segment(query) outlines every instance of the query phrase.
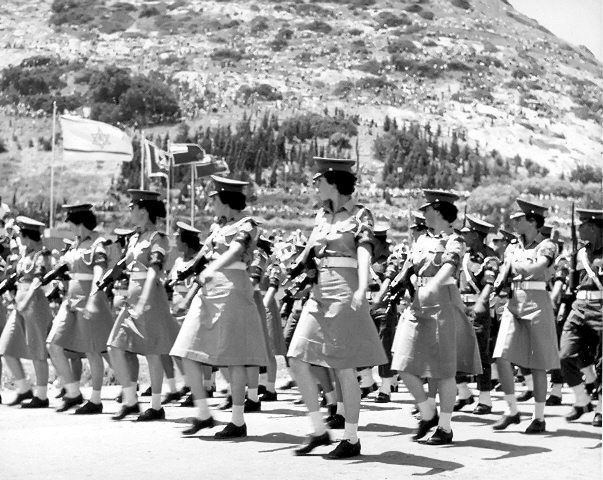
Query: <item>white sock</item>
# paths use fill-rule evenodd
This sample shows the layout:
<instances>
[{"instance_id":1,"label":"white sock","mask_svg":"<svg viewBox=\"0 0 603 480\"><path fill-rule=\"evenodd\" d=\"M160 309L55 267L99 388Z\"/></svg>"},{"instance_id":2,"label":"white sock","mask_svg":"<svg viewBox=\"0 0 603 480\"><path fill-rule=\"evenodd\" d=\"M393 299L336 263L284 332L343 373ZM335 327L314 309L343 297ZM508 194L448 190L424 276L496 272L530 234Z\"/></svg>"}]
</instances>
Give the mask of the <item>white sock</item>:
<instances>
[{"instance_id":1,"label":"white sock","mask_svg":"<svg viewBox=\"0 0 603 480\"><path fill-rule=\"evenodd\" d=\"M159 410L162 408L161 403L161 396L160 392L159 394L152 393L151 396L151 408L155 410Z\"/></svg>"},{"instance_id":2,"label":"white sock","mask_svg":"<svg viewBox=\"0 0 603 480\"><path fill-rule=\"evenodd\" d=\"M469 388L467 384L468 383L462 382L464 383L459 383L457 384L458 394L459 399L468 400L471 396L472 398L472 393Z\"/></svg>"},{"instance_id":3,"label":"white sock","mask_svg":"<svg viewBox=\"0 0 603 480\"><path fill-rule=\"evenodd\" d=\"M427 401L431 409L435 412L436 410L436 401L435 397L427 397Z\"/></svg>"},{"instance_id":4,"label":"white sock","mask_svg":"<svg viewBox=\"0 0 603 480\"><path fill-rule=\"evenodd\" d=\"M434 417L435 413L435 408L430 404L429 400L427 400L423 402L417 404L421 415L421 419L424 420L430 420Z\"/></svg>"},{"instance_id":5,"label":"white sock","mask_svg":"<svg viewBox=\"0 0 603 480\"><path fill-rule=\"evenodd\" d=\"M370 369L364 369L359 372L361 378L360 383L360 387L362 388L366 388L371 386L374 382L372 375L372 373Z\"/></svg>"},{"instance_id":6,"label":"white sock","mask_svg":"<svg viewBox=\"0 0 603 480\"><path fill-rule=\"evenodd\" d=\"M35 396L39 398L41 400L46 400L47 398L47 386L45 385L43 386L35 386L34 388Z\"/></svg>"},{"instance_id":7,"label":"white sock","mask_svg":"<svg viewBox=\"0 0 603 480\"><path fill-rule=\"evenodd\" d=\"M388 378L382 378L382 382L380 388L380 392L389 395L391 395L392 378L390 377Z\"/></svg>"},{"instance_id":8,"label":"white sock","mask_svg":"<svg viewBox=\"0 0 603 480\"><path fill-rule=\"evenodd\" d=\"M358 424L354 424L346 422L345 422L343 438L344 440L348 440L350 443L354 444L358 442L358 438L357 434L358 428Z\"/></svg>"},{"instance_id":9,"label":"white sock","mask_svg":"<svg viewBox=\"0 0 603 480\"><path fill-rule=\"evenodd\" d=\"M590 398L587 393L585 387L584 382L576 386L571 387L574 393L575 397L575 401L574 405L580 407L587 406L590 402Z\"/></svg>"},{"instance_id":10,"label":"white sock","mask_svg":"<svg viewBox=\"0 0 603 480\"><path fill-rule=\"evenodd\" d=\"M491 396L490 391L480 391L479 394L479 399L478 403L483 404L488 406L492 406Z\"/></svg>"},{"instance_id":11,"label":"white sock","mask_svg":"<svg viewBox=\"0 0 603 480\"><path fill-rule=\"evenodd\" d=\"M316 411L314 412L309 412L309 416L313 432L313 435L318 436L324 434L326 431L326 427L322 415L320 411Z\"/></svg>"},{"instance_id":12,"label":"white sock","mask_svg":"<svg viewBox=\"0 0 603 480\"><path fill-rule=\"evenodd\" d=\"M249 400L255 402L259 401L258 390L257 386L256 388L248 388L247 391L247 396Z\"/></svg>"},{"instance_id":13,"label":"white sock","mask_svg":"<svg viewBox=\"0 0 603 480\"><path fill-rule=\"evenodd\" d=\"M342 402L337 402L337 414L345 417L345 410L344 403Z\"/></svg>"},{"instance_id":14,"label":"white sock","mask_svg":"<svg viewBox=\"0 0 603 480\"><path fill-rule=\"evenodd\" d=\"M535 402L535 407L534 412L533 419L544 420L544 414L545 402Z\"/></svg>"},{"instance_id":15,"label":"white sock","mask_svg":"<svg viewBox=\"0 0 603 480\"><path fill-rule=\"evenodd\" d=\"M510 415L514 415L518 413L517 404L515 394L508 394L510 395L505 394L504 399L507 404L507 414Z\"/></svg>"},{"instance_id":16,"label":"white sock","mask_svg":"<svg viewBox=\"0 0 603 480\"><path fill-rule=\"evenodd\" d=\"M494 362L492 365L491 363L491 380L498 380L499 378L497 366Z\"/></svg>"},{"instance_id":17,"label":"white sock","mask_svg":"<svg viewBox=\"0 0 603 480\"><path fill-rule=\"evenodd\" d=\"M167 378L169 393L176 393L177 391L176 379L173 377L171 378Z\"/></svg>"},{"instance_id":18,"label":"white sock","mask_svg":"<svg viewBox=\"0 0 603 480\"><path fill-rule=\"evenodd\" d=\"M442 428L444 430L449 433L451 430L451 418L452 414L448 413L440 412L438 424L438 427Z\"/></svg>"},{"instance_id":19,"label":"white sock","mask_svg":"<svg viewBox=\"0 0 603 480\"><path fill-rule=\"evenodd\" d=\"M560 399L562 396L562 384L557 383L553 383L551 387L550 395L559 397Z\"/></svg>"},{"instance_id":20,"label":"white sock","mask_svg":"<svg viewBox=\"0 0 603 480\"><path fill-rule=\"evenodd\" d=\"M97 404L101 404L101 390L92 390L92 392L89 401L92 403Z\"/></svg>"},{"instance_id":21,"label":"white sock","mask_svg":"<svg viewBox=\"0 0 603 480\"><path fill-rule=\"evenodd\" d=\"M328 405L333 405L335 404L337 400L335 390L329 392L325 392L325 397Z\"/></svg>"},{"instance_id":22,"label":"white sock","mask_svg":"<svg viewBox=\"0 0 603 480\"><path fill-rule=\"evenodd\" d=\"M580 369L584 376L585 382L585 383L590 384L595 383L596 379L596 375L595 370L593 365L590 365L581 369Z\"/></svg>"},{"instance_id":23,"label":"white sock","mask_svg":"<svg viewBox=\"0 0 603 480\"><path fill-rule=\"evenodd\" d=\"M275 382L266 382L266 389L267 391L272 393L276 393L275 386Z\"/></svg>"},{"instance_id":24,"label":"white sock","mask_svg":"<svg viewBox=\"0 0 603 480\"><path fill-rule=\"evenodd\" d=\"M15 382L17 389L17 393L20 394L24 393L30 390L31 388L30 384L26 378L22 378L24 379L16 380Z\"/></svg>"},{"instance_id":25,"label":"white sock","mask_svg":"<svg viewBox=\"0 0 603 480\"><path fill-rule=\"evenodd\" d=\"M136 390L136 385L134 384L129 385L131 386L126 387L122 387L122 388L124 403L127 406L131 406L135 405L138 401Z\"/></svg>"},{"instance_id":26,"label":"white sock","mask_svg":"<svg viewBox=\"0 0 603 480\"><path fill-rule=\"evenodd\" d=\"M533 381L533 377L531 374L525 376L525 383L528 391L533 391L534 387Z\"/></svg>"},{"instance_id":27,"label":"white sock","mask_svg":"<svg viewBox=\"0 0 603 480\"><path fill-rule=\"evenodd\" d=\"M244 405L233 405L232 407L231 422L232 423L237 426L241 426L245 424L244 417L243 412L244 414Z\"/></svg>"},{"instance_id":28,"label":"white sock","mask_svg":"<svg viewBox=\"0 0 603 480\"><path fill-rule=\"evenodd\" d=\"M74 383L69 383L65 384L66 394L69 398L73 398L78 396L80 393L79 383L77 382L72 382Z\"/></svg>"},{"instance_id":29,"label":"white sock","mask_svg":"<svg viewBox=\"0 0 603 480\"><path fill-rule=\"evenodd\" d=\"M601 408L601 399L598 400L600 401L598 401L595 409L595 413L601 413L602 409Z\"/></svg>"},{"instance_id":30,"label":"white sock","mask_svg":"<svg viewBox=\"0 0 603 480\"><path fill-rule=\"evenodd\" d=\"M205 420L211 417L211 413L209 409L207 401L203 397L203 399L194 400L194 403L197 408L197 417L201 420Z\"/></svg>"}]
</instances>

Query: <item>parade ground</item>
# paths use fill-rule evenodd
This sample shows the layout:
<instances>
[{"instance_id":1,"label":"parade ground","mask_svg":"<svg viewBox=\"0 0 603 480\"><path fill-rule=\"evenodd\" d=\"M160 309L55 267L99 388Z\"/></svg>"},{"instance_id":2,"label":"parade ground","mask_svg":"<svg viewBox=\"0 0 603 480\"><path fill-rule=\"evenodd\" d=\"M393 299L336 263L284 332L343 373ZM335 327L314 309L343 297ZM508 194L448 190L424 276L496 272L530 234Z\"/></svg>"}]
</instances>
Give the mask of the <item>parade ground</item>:
<instances>
[{"instance_id":1,"label":"parade ground","mask_svg":"<svg viewBox=\"0 0 603 480\"><path fill-rule=\"evenodd\" d=\"M524 435L533 409L533 402L519 403L523 423L510 426L506 431L496 432L490 428L503 410L502 393L494 393L494 414L476 417L469 411L455 413L452 420L454 444L438 447L411 442L411 437L417 422L411 414L413 403L409 392L394 393L390 404L376 404L371 397L362 401L359 432L362 445L362 456L342 461L325 459L332 447L319 447L308 457L295 457L292 450L302 442L310 427L303 405L292 404L299 396L295 390L278 390L279 402L263 403L261 413L245 414L249 437L233 441L214 440L212 435L230 420L230 412L213 411L219 425L190 437L183 437L180 432L188 426L187 418L194 414L194 408L166 405L166 421L138 423L133 419L116 422L109 417L120 408L113 399L118 392L118 387L106 387L103 391L104 414L78 417L70 412L59 414L50 409L24 410L17 407L0 406L0 478L5 480L156 479L286 479L402 479L412 477L506 480L574 479L593 480L601 478L601 429L591 426L592 412L570 425L563 417L570 408L571 393L564 389L564 405L546 408L547 433L539 435ZM51 406L60 406L60 401L51 398L57 393L50 389ZM343 430L331 431L334 440L340 439ZM11 392L4 391L3 402L12 400ZM223 399L219 395L209 401L216 406ZM141 408L148 409L147 398L142 398Z\"/></svg>"}]
</instances>

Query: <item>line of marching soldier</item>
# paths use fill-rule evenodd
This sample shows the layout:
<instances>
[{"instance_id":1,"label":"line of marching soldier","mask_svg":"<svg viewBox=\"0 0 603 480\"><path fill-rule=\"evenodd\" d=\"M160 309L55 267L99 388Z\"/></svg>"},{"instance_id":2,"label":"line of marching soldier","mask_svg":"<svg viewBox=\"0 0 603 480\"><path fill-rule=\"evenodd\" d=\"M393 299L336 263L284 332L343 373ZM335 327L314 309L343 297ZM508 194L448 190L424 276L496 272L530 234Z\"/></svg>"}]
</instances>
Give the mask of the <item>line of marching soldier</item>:
<instances>
[{"instance_id":1,"label":"line of marching soldier","mask_svg":"<svg viewBox=\"0 0 603 480\"><path fill-rule=\"evenodd\" d=\"M467 384L475 375L479 395L473 414L491 414L494 379L501 383L507 410L492 427L498 431L520 422L514 390L513 366L521 367L534 398L534 414L526 433L545 432L544 407L561 397L559 384L565 382L574 390L575 402L567 418L569 422L593 410L588 391L600 392L602 283L603 279L603 210L577 210L580 221L568 262L559 261L559 243L543 234L546 208L518 198L519 211L511 216L515 234L500 230L491 249L484 242L495 226L467 214L462 231L455 230L458 196L448 191L425 190L425 203L415 215L412 245L393 246L387 238L387 225L374 225L372 213L354 200L356 177L351 160L316 158L313 180L320 203L308 241L292 240L288 244L262 235L259 221L246 215L245 182L213 176L216 190L209 194L216 220L202 243L199 230L179 222L176 243L180 254L171 271L166 272L170 241L156 226L167 211L157 192L130 190L132 231L118 230L118 242L112 243L96 232L96 217L90 204L65 205L66 219L77 239L55 260L42 246L43 223L18 216L21 251L7 260L0 290L10 309L0 309L0 353L15 380L17 395L9 404L29 408L48 408L48 356L64 388L59 412L74 409L76 414L102 413L103 358L110 364L122 389L120 410L112 417L116 421L135 414L139 422L165 419L164 403L181 399L175 380L176 367L184 374L189 405L195 407L195 417L183 434L188 435L216 426L206 398L212 394L214 372L220 369L230 388L222 408L231 410L231 421L214 435L217 439L247 436L244 413L261 411L261 403L276 400L276 356L284 356L307 409L311 432L305 444L294 451L299 456L332 442L329 429L343 429L343 439L329 454L329 458L347 458L361 454L358 426L361 399L375 389L371 368L378 365L381 382L375 402L388 403L400 377L415 399L419 422L414 440L421 441L435 428L425 443L436 446L452 442L451 414L476 402ZM138 355L145 355L149 367L151 403L146 411L140 412L138 388ZM78 386L83 356L90 364L92 393L85 402ZM21 362L33 360L36 387L30 387ZM58 309L51 309L51 300L62 285L66 285ZM319 388L330 414L325 420L320 410ZM547 401L547 370L555 384ZM602 424L599 401L592 424ZM164 377L170 392L161 397Z\"/></svg>"}]
</instances>

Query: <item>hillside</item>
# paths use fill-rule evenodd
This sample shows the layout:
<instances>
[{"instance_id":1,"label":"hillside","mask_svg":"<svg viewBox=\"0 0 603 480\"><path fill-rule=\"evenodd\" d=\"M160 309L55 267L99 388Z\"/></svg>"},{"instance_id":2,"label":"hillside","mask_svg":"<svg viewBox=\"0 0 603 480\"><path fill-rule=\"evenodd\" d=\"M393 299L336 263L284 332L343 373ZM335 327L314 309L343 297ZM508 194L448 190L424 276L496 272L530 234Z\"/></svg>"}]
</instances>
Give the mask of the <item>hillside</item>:
<instances>
[{"instance_id":1,"label":"hillside","mask_svg":"<svg viewBox=\"0 0 603 480\"><path fill-rule=\"evenodd\" d=\"M74 71L64 73L62 95L81 93L77 77L109 64L130 68L134 72L165 77L177 93L184 119L192 125L235 124L244 112L260 115L263 110L276 111L281 119L302 111L333 111L336 107L360 118L359 145L361 165L377 180L382 164L373 158L373 138L379 131L371 122L381 123L385 114L394 119L437 124L449 138L455 132L483 151L497 150L503 157L529 159L546 168L553 175L565 174L579 164L601 166L602 141L601 128L603 80L600 63L587 51L567 44L502 0L465 0L213 1L196 0L163 2L82 0L6 0L0 7L1 69L33 56L51 55L73 63ZM9 151L0 155L3 172L0 191L7 197L17 194L44 195L51 155L40 147L39 137L50 138L50 121L22 105L5 105L0 108L0 138L4 139ZM67 199L74 197L97 199L105 193L119 167L115 165L72 165L59 170L63 182L58 191Z\"/></svg>"}]
</instances>

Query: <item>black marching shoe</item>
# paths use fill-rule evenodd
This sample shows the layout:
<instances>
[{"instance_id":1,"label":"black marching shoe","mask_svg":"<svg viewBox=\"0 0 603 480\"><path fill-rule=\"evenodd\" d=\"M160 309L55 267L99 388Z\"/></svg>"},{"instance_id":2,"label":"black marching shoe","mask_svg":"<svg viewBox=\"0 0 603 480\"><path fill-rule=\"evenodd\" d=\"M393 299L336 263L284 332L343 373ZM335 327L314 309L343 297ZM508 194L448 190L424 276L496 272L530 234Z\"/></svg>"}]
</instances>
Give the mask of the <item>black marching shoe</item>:
<instances>
[{"instance_id":1,"label":"black marching shoe","mask_svg":"<svg viewBox=\"0 0 603 480\"><path fill-rule=\"evenodd\" d=\"M566 421L570 422L579 419L583 415L589 412L593 411L593 407L590 403L585 406L573 406L571 411L565 416Z\"/></svg>"},{"instance_id":2,"label":"black marching shoe","mask_svg":"<svg viewBox=\"0 0 603 480\"><path fill-rule=\"evenodd\" d=\"M514 424L519 424L521 420L519 412L514 415L504 415L496 422L491 426L495 430L502 430L506 429L509 425Z\"/></svg>"},{"instance_id":3,"label":"black marching shoe","mask_svg":"<svg viewBox=\"0 0 603 480\"><path fill-rule=\"evenodd\" d=\"M595 413L594 417L593 418L592 425L595 427L602 427L602 414L600 413Z\"/></svg>"},{"instance_id":4,"label":"black marching shoe","mask_svg":"<svg viewBox=\"0 0 603 480\"><path fill-rule=\"evenodd\" d=\"M277 401L277 394L276 392L272 392L267 390L259 399L263 402L272 402Z\"/></svg>"},{"instance_id":5,"label":"black marching shoe","mask_svg":"<svg viewBox=\"0 0 603 480\"><path fill-rule=\"evenodd\" d=\"M179 401L181 398L182 394L178 391L176 392L172 392L168 393L162 401L162 405L165 405L170 403Z\"/></svg>"},{"instance_id":6,"label":"black marching shoe","mask_svg":"<svg viewBox=\"0 0 603 480\"><path fill-rule=\"evenodd\" d=\"M472 413L476 415L483 415L490 414L492 411L492 406L480 403L478 403L474 409Z\"/></svg>"},{"instance_id":7,"label":"black marching shoe","mask_svg":"<svg viewBox=\"0 0 603 480\"><path fill-rule=\"evenodd\" d=\"M232 423L228 423L224 429L214 435L214 439L220 439L239 438L246 437L247 435L246 423L241 426L237 426Z\"/></svg>"},{"instance_id":8,"label":"black marching shoe","mask_svg":"<svg viewBox=\"0 0 603 480\"><path fill-rule=\"evenodd\" d=\"M526 390L526 391L516 397L516 400L519 402L525 402L533 398L533 391L531 390Z\"/></svg>"},{"instance_id":9,"label":"black marching shoe","mask_svg":"<svg viewBox=\"0 0 603 480\"><path fill-rule=\"evenodd\" d=\"M144 422L160 420L165 420L165 412L163 408L157 409L149 408L137 417L136 421L140 422Z\"/></svg>"},{"instance_id":10,"label":"black marching shoe","mask_svg":"<svg viewBox=\"0 0 603 480\"><path fill-rule=\"evenodd\" d=\"M64 412L68 410L73 407L74 407L83 403L83 397L80 392L80 394L79 395L75 397L71 397L63 396L63 403L60 407L56 409L56 412Z\"/></svg>"},{"instance_id":11,"label":"black marching shoe","mask_svg":"<svg viewBox=\"0 0 603 480\"><path fill-rule=\"evenodd\" d=\"M194 407L194 398L192 393L189 393L186 397L180 404L181 407Z\"/></svg>"},{"instance_id":12,"label":"black marching shoe","mask_svg":"<svg viewBox=\"0 0 603 480\"><path fill-rule=\"evenodd\" d=\"M417 430L414 436L412 437L413 441L417 441L424 437L428 433L430 429L437 426L439 422L439 417L436 412L431 420L420 420Z\"/></svg>"},{"instance_id":13,"label":"black marching shoe","mask_svg":"<svg viewBox=\"0 0 603 480\"><path fill-rule=\"evenodd\" d=\"M50 400L46 399L43 400L38 397L34 396L29 402L25 402L21 403L21 408L28 409L46 408L49 407L49 401Z\"/></svg>"},{"instance_id":14,"label":"black marching shoe","mask_svg":"<svg viewBox=\"0 0 603 480\"><path fill-rule=\"evenodd\" d=\"M345 425L345 419L342 415L338 414L335 414L328 417L327 416L326 422L325 422L328 427L328 428L336 430L337 429L344 429Z\"/></svg>"},{"instance_id":15,"label":"black marching shoe","mask_svg":"<svg viewBox=\"0 0 603 480\"><path fill-rule=\"evenodd\" d=\"M260 400L256 401L253 401L248 398L246 398L244 404L244 413L249 413L260 412L261 410L261 402Z\"/></svg>"},{"instance_id":16,"label":"black marching shoe","mask_svg":"<svg viewBox=\"0 0 603 480\"><path fill-rule=\"evenodd\" d=\"M392 400L391 399L390 395L382 392L379 392L377 396L374 401L376 402L374 403L388 403Z\"/></svg>"},{"instance_id":17,"label":"black marching shoe","mask_svg":"<svg viewBox=\"0 0 603 480\"><path fill-rule=\"evenodd\" d=\"M546 406L558 406L562 404L562 398L556 395L551 394L546 400L545 403Z\"/></svg>"},{"instance_id":18,"label":"black marching shoe","mask_svg":"<svg viewBox=\"0 0 603 480\"><path fill-rule=\"evenodd\" d=\"M208 389L205 389L206 397L207 398L213 398L216 391L216 390L215 386L213 386Z\"/></svg>"},{"instance_id":19,"label":"black marching shoe","mask_svg":"<svg viewBox=\"0 0 603 480\"><path fill-rule=\"evenodd\" d=\"M215 422L214 418L210 416L210 417L204 420L201 420L197 418L192 418L192 426L182 432L183 435L192 435L203 429L215 427Z\"/></svg>"},{"instance_id":20,"label":"black marching shoe","mask_svg":"<svg viewBox=\"0 0 603 480\"><path fill-rule=\"evenodd\" d=\"M123 391L119 393L114 399L117 403L122 403L123 399Z\"/></svg>"},{"instance_id":21,"label":"black marching shoe","mask_svg":"<svg viewBox=\"0 0 603 480\"><path fill-rule=\"evenodd\" d=\"M140 408L138 403L135 404L131 406L129 406L123 405L120 410L117 414L111 417L114 420L121 420L125 418L127 416L132 414L136 414L140 413Z\"/></svg>"},{"instance_id":22,"label":"black marching shoe","mask_svg":"<svg viewBox=\"0 0 603 480\"><path fill-rule=\"evenodd\" d=\"M303 456L308 454L313 451L316 447L324 445L326 446L331 444L331 440L328 432L326 432L321 435L309 435L306 443L302 446L294 450L294 454L298 456Z\"/></svg>"},{"instance_id":23,"label":"black marching shoe","mask_svg":"<svg viewBox=\"0 0 603 480\"><path fill-rule=\"evenodd\" d=\"M34 398L33 397L33 390L29 390L23 393L18 393L13 401L7 404L9 406L14 406L19 405L25 400Z\"/></svg>"},{"instance_id":24,"label":"black marching shoe","mask_svg":"<svg viewBox=\"0 0 603 480\"><path fill-rule=\"evenodd\" d=\"M361 398L365 398L371 393L379 389L376 383L373 383L371 386L367 387L362 387L361 390Z\"/></svg>"},{"instance_id":25,"label":"black marching shoe","mask_svg":"<svg viewBox=\"0 0 603 480\"><path fill-rule=\"evenodd\" d=\"M526 429L525 432L527 434L542 433L546 431L546 424L544 420L534 419L532 421Z\"/></svg>"},{"instance_id":26,"label":"black marching shoe","mask_svg":"<svg viewBox=\"0 0 603 480\"><path fill-rule=\"evenodd\" d=\"M90 401L87 401L86 403L75 410L74 414L78 415L82 415L101 414L103 410L103 406L102 403L97 404Z\"/></svg>"},{"instance_id":27,"label":"black marching shoe","mask_svg":"<svg viewBox=\"0 0 603 480\"><path fill-rule=\"evenodd\" d=\"M265 385L258 385L258 395L263 395L267 390Z\"/></svg>"},{"instance_id":28,"label":"black marching shoe","mask_svg":"<svg viewBox=\"0 0 603 480\"><path fill-rule=\"evenodd\" d=\"M66 394L66 390L63 386L55 397L56 399L63 398Z\"/></svg>"},{"instance_id":29,"label":"black marching shoe","mask_svg":"<svg viewBox=\"0 0 603 480\"><path fill-rule=\"evenodd\" d=\"M453 410L454 412L459 411L464 407L466 406L474 403L474 398L475 397L471 396L469 398L465 399L457 399L454 405Z\"/></svg>"},{"instance_id":30,"label":"black marching shoe","mask_svg":"<svg viewBox=\"0 0 603 480\"><path fill-rule=\"evenodd\" d=\"M150 385L148 388L141 393L140 392L140 396L144 397L148 397L152 395L152 390Z\"/></svg>"},{"instance_id":31,"label":"black marching shoe","mask_svg":"<svg viewBox=\"0 0 603 480\"><path fill-rule=\"evenodd\" d=\"M443 445L452 443L453 435L452 429L450 432L447 432L439 426L429 439L424 444L431 445Z\"/></svg>"},{"instance_id":32,"label":"black marching shoe","mask_svg":"<svg viewBox=\"0 0 603 480\"><path fill-rule=\"evenodd\" d=\"M279 388L282 390L289 390L295 387L296 387L296 383L294 380L290 380Z\"/></svg>"},{"instance_id":33,"label":"black marching shoe","mask_svg":"<svg viewBox=\"0 0 603 480\"><path fill-rule=\"evenodd\" d=\"M233 396L229 395L224 400L217 408L220 410L227 410L231 408L232 408L232 397Z\"/></svg>"},{"instance_id":34,"label":"black marching shoe","mask_svg":"<svg viewBox=\"0 0 603 480\"><path fill-rule=\"evenodd\" d=\"M327 459L342 459L355 457L360 455L361 451L361 447L359 439L354 445L348 441L344 439L338 444L336 448L327 454Z\"/></svg>"}]
</instances>

